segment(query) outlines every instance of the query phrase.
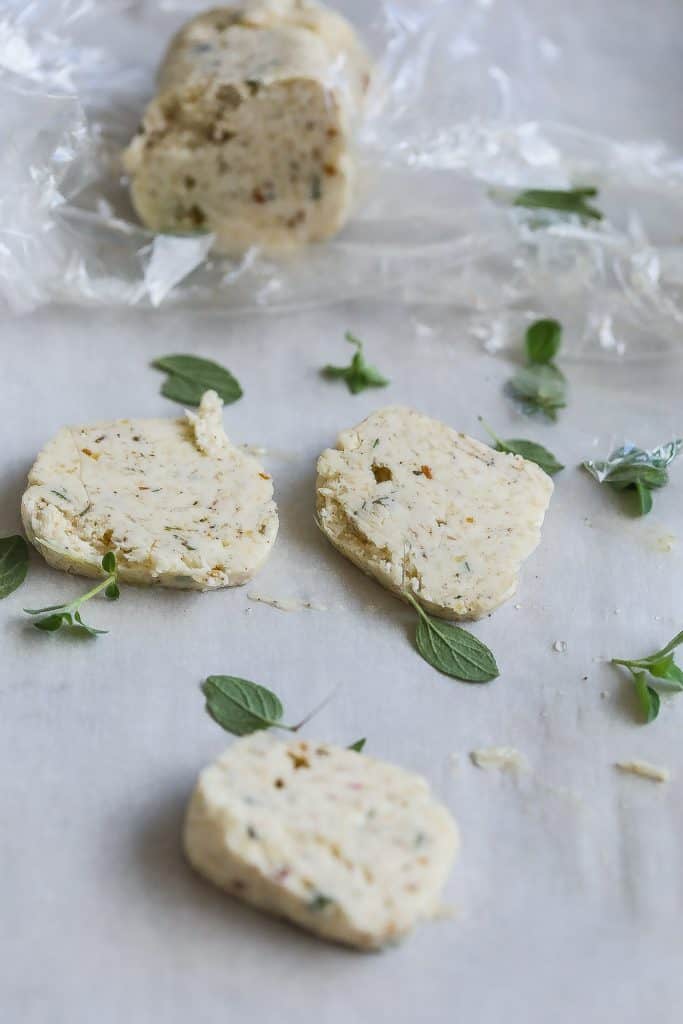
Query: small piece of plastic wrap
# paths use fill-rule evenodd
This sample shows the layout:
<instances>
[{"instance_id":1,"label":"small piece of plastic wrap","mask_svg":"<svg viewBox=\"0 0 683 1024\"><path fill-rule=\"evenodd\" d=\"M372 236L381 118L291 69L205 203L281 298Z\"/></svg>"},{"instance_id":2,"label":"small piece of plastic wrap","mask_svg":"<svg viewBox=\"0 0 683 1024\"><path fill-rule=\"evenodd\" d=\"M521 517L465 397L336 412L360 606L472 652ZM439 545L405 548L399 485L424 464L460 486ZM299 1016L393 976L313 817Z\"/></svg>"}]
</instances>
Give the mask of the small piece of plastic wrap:
<instances>
[{"instance_id":1,"label":"small piece of plastic wrap","mask_svg":"<svg viewBox=\"0 0 683 1024\"><path fill-rule=\"evenodd\" d=\"M342 0L334 6L354 23L377 66L355 142L361 186L349 224L334 238L276 259L252 248L237 259L214 256L209 235L153 235L140 224L132 208L120 158L155 90L154 74L171 36L184 21L211 5L183 0L8 0L0 11L0 85L3 146L0 155L0 296L13 312L29 311L50 302L95 306L165 306L177 302L238 311L300 309L328 302L368 297L467 310L473 334L492 352L518 343L524 328L535 316L552 315L566 326L572 354L640 355L673 351L683 335L683 165L660 144L618 142L544 117L529 120L535 97L543 95L546 116L557 93L559 46L539 32L523 4L475 0ZM565 189L579 184L597 187L602 219L585 221L575 215L512 205L518 191L531 188Z\"/></svg>"}]
</instances>

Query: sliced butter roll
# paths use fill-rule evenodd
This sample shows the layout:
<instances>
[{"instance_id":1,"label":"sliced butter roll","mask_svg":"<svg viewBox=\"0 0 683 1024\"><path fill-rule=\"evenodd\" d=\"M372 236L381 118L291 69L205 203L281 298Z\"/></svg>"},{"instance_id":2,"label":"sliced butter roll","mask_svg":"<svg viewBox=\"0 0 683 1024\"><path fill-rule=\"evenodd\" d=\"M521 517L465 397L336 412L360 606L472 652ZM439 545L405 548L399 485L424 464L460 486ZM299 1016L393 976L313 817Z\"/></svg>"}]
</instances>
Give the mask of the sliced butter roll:
<instances>
[{"instance_id":1,"label":"sliced butter roll","mask_svg":"<svg viewBox=\"0 0 683 1024\"><path fill-rule=\"evenodd\" d=\"M369 80L369 62L351 27L341 16L307 0L264 0L211 10L190 21L175 37L158 73L159 93L148 106L141 128L124 155L124 164L131 178L131 195L139 216L148 227L161 232L214 232L217 252L238 253L253 245L270 250L286 249L329 237L343 225L349 213L354 181L351 135Z\"/></svg>"},{"instance_id":2,"label":"sliced butter roll","mask_svg":"<svg viewBox=\"0 0 683 1024\"><path fill-rule=\"evenodd\" d=\"M441 894L458 846L457 830L449 811L434 799L425 780L398 767L344 748L302 740L282 741L264 732L238 740L225 754L201 773L187 812L184 839L187 855L193 866L215 884L248 903L289 920L325 938L362 948L377 948L400 939L422 919L434 916L440 909Z\"/></svg>"},{"instance_id":3,"label":"sliced butter roll","mask_svg":"<svg viewBox=\"0 0 683 1024\"><path fill-rule=\"evenodd\" d=\"M223 430L221 401L214 391L205 392L198 410L178 419L118 420L88 426L63 428L41 451L30 472L21 510L26 534L51 566L85 576L101 576L100 560L109 549L116 553L120 578L127 582L204 590L241 584L251 578L268 556L279 527L271 480L258 461L232 445Z\"/></svg>"},{"instance_id":4,"label":"sliced butter roll","mask_svg":"<svg viewBox=\"0 0 683 1024\"><path fill-rule=\"evenodd\" d=\"M521 564L539 544L541 527L553 488L552 480L536 465L516 455L501 453L409 408L389 407L375 412L356 427L339 435L336 449L327 449L318 459L317 508L320 527L332 543L355 564L397 594L409 587L428 611L448 619L478 618L488 613L515 592Z\"/></svg>"}]
</instances>

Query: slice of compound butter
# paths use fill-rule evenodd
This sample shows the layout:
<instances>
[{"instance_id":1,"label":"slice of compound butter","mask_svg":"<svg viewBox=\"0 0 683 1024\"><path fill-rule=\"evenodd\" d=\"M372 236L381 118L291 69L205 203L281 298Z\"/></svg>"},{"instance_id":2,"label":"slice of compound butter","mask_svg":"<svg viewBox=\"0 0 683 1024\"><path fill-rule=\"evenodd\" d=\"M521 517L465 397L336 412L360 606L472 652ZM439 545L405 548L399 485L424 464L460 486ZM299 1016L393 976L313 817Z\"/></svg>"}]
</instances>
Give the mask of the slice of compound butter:
<instances>
[{"instance_id":1,"label":"slice of compound butter","mask_svg":"<svg viewBox=\"0 0 683 1024\"><path fill-rule=\"evenodd\" d=\"M215 884L254 906L285 918L325 938L361 948L378 948L404 937L419 920L437 915L441 896L458 844L457 830L449 811L434 799L424 778L348 749L299 740L284 742L262 732L237 741L225 754L201 773L187 812L184 840L187 855L193 866Z\"/></svg>"},{"instance_id":2,"label":"slice of compound butter","mask_svg":"<svg viewBox=\"0 0 683 1024\"><path fill-rule=\"evenodd\" d=\"M178 419L120 420L83 427L65 427L43 448L29 474L29 486L22 499L22 517L27 536L51 566L88 577L102 575L100 564L104 553L114 550L122 581L203 590L242 584L251 578L265 560L275 540L278 524L271 479L257 460L232 445L223 430L221 401L214 391L205 392L198 410Z\"/></svg>"},{"instance_id":3,"label":"slice of compound butter","mask_svg":"<svg viewBox=\"0 0 683 1024\"><path fill-rule=\"evenodd\" d=\"M220 7L202 13L184 26L173 40L159 72L159 93L147 107L142 124L123 157L131 182L131 196L139 216L152 231L188 233L212 232L216 251L239 254L254 244L276 252L326 238L340 229L349 215L356 177L352 138L370 76L370 63L350 24L343 17L316 4L297 0L276 3L260 0L237 7Z\"/></svg>"},{"instance_id":4,"label":"slice of compound butter","mask_svg":"<svg viewBox=\"0 0 683 1024\"><path fill-rule=\"evenodd\" d=\"M514 594L522 562L539 544L540 530L553 488L552 479L534 464L516 455L499 453L483 444L409 408L390 407L379 410L338 438L337 448L324 451L318 460L317 507L319 523L326 536L345 556L396 594L409 587L428 611L449 619L479 618Z\"/></svg>"}]
</instances>

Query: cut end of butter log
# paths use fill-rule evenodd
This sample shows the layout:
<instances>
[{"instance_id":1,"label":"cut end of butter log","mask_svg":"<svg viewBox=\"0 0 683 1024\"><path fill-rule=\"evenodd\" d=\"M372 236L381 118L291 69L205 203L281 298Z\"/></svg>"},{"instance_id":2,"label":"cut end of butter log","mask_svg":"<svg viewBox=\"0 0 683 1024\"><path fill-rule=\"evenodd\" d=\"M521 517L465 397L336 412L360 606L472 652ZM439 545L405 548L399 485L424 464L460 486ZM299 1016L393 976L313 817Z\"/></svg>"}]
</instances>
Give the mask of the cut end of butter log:
<instances>
[{"instance_id":1,"label":"cut end of butter log","mask_svg":"<svg viewBox=\"0 0 683 1024\"><path fill-rule=\"evenodd\" d=\"M146 109L141 127L124 154L124 166L130 177L132 201L143 223L156 232L187 234L213 232L215 251L236 255L255 245L271 251L286 250L329 237L345 224L352 200L355 172L350 138L370 81L370 63L350 24L343 17L309 0L249 0L238 7L222 7L207 11L186 24L174 38L158 73L159 92Z\"/></svg>"},{"instance_id":2,"label":"cut end of butter log","mask_svg":"<svg viewBox=\"0 0 683 1024\"><path fill-rule=\"evenodd\" d=\"M521 565L537 546L544 517L553 489L552 479L537 466L518 455L501 453L411 409L391 406L377 411L356 427L339 435L336 449L327 449L318 459L317 506L319 526L335 547L365 572L399 596L408 588L429 612L448 619L479 619L515 593Z\"/></svg>"},{"instance_id":3,"label":"cut end of butter log","mask_svg":"<svg viewBox=\"0 0 683 1024\"><path fill-rule=\"evenodd\" d=\"M441 894L458 847L458 832L449 811L434 798L425 779L400 768L347 749L305 740L282 741L263 731L236 741L225 754L201 773L187 811L183 841L188 858L195 869L219 887L262 910L284 918L324 938L364 949L376 949L400 940L421 920L437 916L441 908Z\"/></svg>"},{"instance_id":4,"label":"cut end of butter log","mask_svg":"<svg viewBox=\"0 0 683 1024\"><path fill-rule=\"evenodd\" d=\"M71 573L92 577L102 576L101 561L105 552L115 551L121 581L188 589L206 590L242 584L250 579L266 559L277 535L278 521L271 478L256 459L233 446L223 431L221 400L214 391L204 393L198 410L178 419L118 420L82 427L64 427L41 451L30 472L21 510L26 535L50 565Z\"/></svg>"}]
</instances>

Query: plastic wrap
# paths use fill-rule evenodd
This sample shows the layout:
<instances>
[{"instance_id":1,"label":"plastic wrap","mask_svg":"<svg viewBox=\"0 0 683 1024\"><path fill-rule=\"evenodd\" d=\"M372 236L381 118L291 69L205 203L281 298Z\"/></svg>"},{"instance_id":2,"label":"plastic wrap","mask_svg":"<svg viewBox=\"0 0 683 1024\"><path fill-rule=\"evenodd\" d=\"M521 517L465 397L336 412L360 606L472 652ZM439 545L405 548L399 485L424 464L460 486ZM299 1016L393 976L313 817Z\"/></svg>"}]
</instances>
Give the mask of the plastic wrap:
<instances>
[{"instance_id":1,"label":"plastic wrap","mask_svg":"<svg viewBox=\"0 0 683 1024\"><path fill-rule=\"evenodd\" d=\"M491 350L506 347L534 316L550 313L571 328L572 352L626 353L665 352L679 344L683 326L683 248L678 227L683 221L683 160L675 161L662 145L614 141L548 118L567 109L557 102L559 46L542 34L523 4L496 4L491 0L383 0L334 5L357 25L378 67L356 142L363 186L351 221L336 238L277 260L252 249L239 259L215 258L209 236L155 236L141 227L132 210L119 159L154 91L154 72L170 36L188 17L211 5L183 0L140 2L77 0L10 0L0 13L0 84L5 145L0 156L0 295L14 312L28 311L48 302L130 306L200 303L233 310L302 308L320 303L370 296L425 306L451 306L470 311L472 332ZM577 183L597 185L603 221L584 223L577 217L513 207L509 199L521 188L566 188Z\"/></svg>"}]
</instances>

